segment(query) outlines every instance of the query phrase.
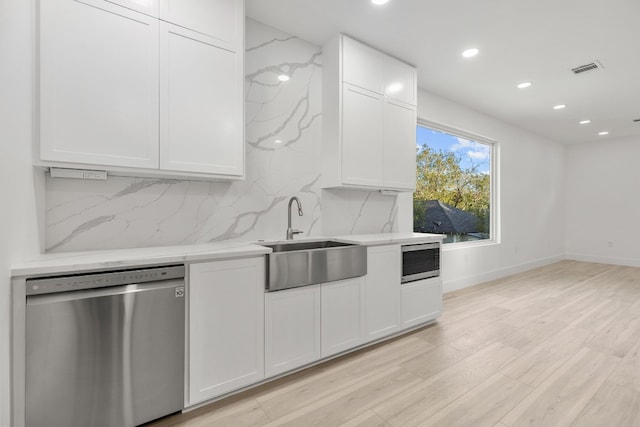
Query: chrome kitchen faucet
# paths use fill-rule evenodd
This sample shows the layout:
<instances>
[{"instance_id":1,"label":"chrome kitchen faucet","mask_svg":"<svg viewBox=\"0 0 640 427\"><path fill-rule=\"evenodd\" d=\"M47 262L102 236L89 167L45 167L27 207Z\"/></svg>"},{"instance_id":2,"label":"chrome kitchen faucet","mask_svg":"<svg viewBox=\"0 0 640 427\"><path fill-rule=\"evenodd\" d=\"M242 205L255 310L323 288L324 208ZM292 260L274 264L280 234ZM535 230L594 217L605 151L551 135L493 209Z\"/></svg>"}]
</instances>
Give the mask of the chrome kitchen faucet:
<instances>
[{"instance_id":1,"label":"chrome kitchen faucet","mask_svg":"<svg viewBox=\"0 0 640 427\"><path fill-rule=\"evenodd\" d=\"M286 240L293 240L294 235L304 233L300 230L296 230L292 229L291 209L293 201L296 201L298 209L298 215L303 217L303 212L301 202L296 196L290 198L288 205L288 226L286 234Z\"/></svg>"}]
</instances>

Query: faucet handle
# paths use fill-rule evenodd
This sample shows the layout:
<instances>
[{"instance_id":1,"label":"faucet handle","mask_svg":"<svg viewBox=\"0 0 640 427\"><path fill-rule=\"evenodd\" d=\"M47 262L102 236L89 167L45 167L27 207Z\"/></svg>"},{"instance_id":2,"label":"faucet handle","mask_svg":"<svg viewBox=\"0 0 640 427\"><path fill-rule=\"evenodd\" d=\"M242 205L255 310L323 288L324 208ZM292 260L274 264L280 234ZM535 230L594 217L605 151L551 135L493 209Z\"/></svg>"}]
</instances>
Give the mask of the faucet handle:
<instances>
[{"instance_id":1,"label":"faucet handle","mask_svg":"<svg viewBox=\"0 0 640 427\"><path fill-rule=\"evenodd\" d=\"M292 235L302 234L305 233L301 230L294 229L293 231L292 229Z\"/></svg>"}]
</instances>

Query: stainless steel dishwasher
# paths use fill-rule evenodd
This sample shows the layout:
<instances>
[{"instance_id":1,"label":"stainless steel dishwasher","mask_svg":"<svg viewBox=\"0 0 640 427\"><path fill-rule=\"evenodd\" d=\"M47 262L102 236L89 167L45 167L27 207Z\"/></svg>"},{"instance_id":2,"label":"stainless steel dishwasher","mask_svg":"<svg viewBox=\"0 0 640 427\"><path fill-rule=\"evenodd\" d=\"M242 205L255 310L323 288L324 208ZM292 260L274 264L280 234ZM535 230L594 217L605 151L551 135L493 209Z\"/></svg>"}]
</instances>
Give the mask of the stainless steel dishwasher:
<instances>
[{"instance_id":1,"label":"stainless steel dishwasher","mask_svg":"<svg viewBox=\"0 0 640 427\"><path fill-rule=\"evenodd\" d=\"M185 306L184 265L42 278L27 280L26 337L26 425L30 427L133 426L182 410L184 398L184 350Z\"/></svg>"}]
</instances>

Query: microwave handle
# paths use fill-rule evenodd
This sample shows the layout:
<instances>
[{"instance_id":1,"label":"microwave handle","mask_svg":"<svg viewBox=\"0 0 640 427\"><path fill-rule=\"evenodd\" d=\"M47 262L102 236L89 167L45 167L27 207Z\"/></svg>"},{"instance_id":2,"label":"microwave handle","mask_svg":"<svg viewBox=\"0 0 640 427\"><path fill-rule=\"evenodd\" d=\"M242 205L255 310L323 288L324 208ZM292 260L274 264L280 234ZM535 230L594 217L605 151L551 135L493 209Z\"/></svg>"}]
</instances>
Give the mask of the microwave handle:
<instances>
[{"instance_id":1,"label":"microwave handle","mask_svg":"<svg viewBox=\"0 0 640 427\"><path fill-rule=\"evenodd\" d=\"M404 252L433 249L438 249L440 245L440 243L434 243L417 244L411 245L405 245L401 246L402 252Z\"/></svg>"}]
</instances>

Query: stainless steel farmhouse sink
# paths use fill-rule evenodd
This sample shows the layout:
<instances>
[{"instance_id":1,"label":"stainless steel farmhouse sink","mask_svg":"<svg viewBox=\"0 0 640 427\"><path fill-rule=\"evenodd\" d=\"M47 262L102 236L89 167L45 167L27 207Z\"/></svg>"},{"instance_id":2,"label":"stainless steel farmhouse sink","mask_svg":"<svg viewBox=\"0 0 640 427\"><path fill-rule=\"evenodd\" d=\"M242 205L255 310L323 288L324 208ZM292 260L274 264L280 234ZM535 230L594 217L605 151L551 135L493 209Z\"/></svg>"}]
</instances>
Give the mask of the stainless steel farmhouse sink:
<instances>
[{"instance_id":1,"label":"stainless steel farmhouse sink","mask_svg":"<svg viewBox=\"0 0 640 427\"><path fill-rule=\"evenodd\" d=\"M351 278L365 275L367 271L367 252L365 246L328 240L322 241L298 242L291 242L261 245L272 249L273 253L267 255L267 276L266 287L268 291L273 291Z\"/></svg>"}]
</instances>

